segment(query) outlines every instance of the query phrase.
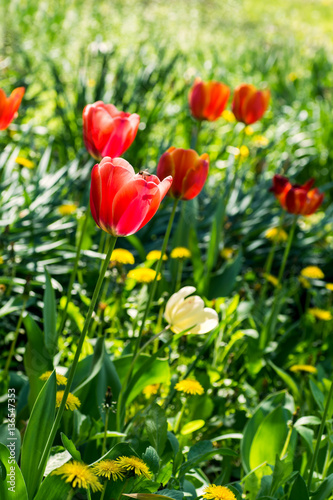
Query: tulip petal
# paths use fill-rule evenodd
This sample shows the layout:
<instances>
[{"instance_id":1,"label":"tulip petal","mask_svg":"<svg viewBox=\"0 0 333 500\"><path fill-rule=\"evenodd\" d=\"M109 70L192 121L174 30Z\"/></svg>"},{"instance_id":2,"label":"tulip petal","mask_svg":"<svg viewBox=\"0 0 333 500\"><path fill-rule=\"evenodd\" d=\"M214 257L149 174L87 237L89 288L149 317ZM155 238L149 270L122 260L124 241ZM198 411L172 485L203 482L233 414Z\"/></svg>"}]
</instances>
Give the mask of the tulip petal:
<instances>
[{"instance_id":1,"label":"tulip petal","mask_svg":"<svg viewBox=\"0 0 333 500\"><path fill-rule=\"evenodd\" d=\"M161 202L169 190L171 185L172 185L173 180L171 176L169 176L164 179L158 185L159 196L155 196L155 197L152 201L151 205L150 205L146 215L143 220L138 229L139 230L146 224L150 221L157 211Z\"/></svg>"},{"instance_id":2,"label":"tulip petal","mask_svg":"<svg viewBox=\"0 0 333 500\"><path fill-rule=\"evenodd\" d=\"M172 323L172 317L173 311L175 306L183 301L186 296L190 295L196 291L196 288L192 286L187 286L182 288L177 292L172 295L167 302L164 315L166 320L168 323Z\"/></svg>"},{"instance_id":3,"label":"tulip petal","mask_svg":"<svg viewBox=\"0 0 333 500\"><path fill-rule=\"evenodd\" d=\"M204 320L198 324L193 329L192 328L190 333L197 334L203 334L207 333L215 328L216 328L219 323L218 315L216 311L210 308L205 308L203 312L203 314Z\"/></svg>"}]
</instances>

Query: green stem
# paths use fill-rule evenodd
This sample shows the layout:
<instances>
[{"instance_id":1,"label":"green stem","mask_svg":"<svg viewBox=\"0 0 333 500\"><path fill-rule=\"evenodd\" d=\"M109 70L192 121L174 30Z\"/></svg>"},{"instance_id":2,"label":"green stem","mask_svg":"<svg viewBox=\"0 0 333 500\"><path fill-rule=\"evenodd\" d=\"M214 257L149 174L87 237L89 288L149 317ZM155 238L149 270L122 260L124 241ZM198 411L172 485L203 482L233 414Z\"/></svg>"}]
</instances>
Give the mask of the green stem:
<instances>
[{"instance_id":1,"label":"green stem","mask_svg":"<svg viewBox=\"0 0 333 500\"><path fill-rule=\"evenodd\" d=\"M156 267L156 272L154 280L151 285L147 303L144 314L142 319L138 336L134 351L134 357L135 357L139 349L140 344L142 335L147 317L152 303L155 295L157 284L158 276L160 273L164 254L165 254L169 238L172 226L176 211L177 205L179 200L175 199L172 211L167 228L162 246L161 255Z\"/></svg>"},{"instance_id":2,"label":"green stem","mask_svg":"<svg viewBox=\"0 0 333 500\"><path fill-rule=\"evenodd\" d=\"M286 455L290 441L293 429L293 427L294 426L290 425L286 440L284 444L283 450L282 451L280 455L280 460L282 460L285 455Z\"/></svg>"},{"instance_id":3,"label":"green stem","mask_svg":"<svg viewBox=\"0 0 333 500\"><path fill-rule=\"evenodd\" d=\"M100 500L103 500L106 492L107 484L107 480L105 480L103 488L101 495Z\"/></svg>"},{"instance_id":4,"label":"green stem","mask_svg":"<svg viewBox=\"0 0 333 500\"><path fill-rule=\"evenodd\" d=\"M202 121L197 121L197 123L193 126L192 131L191 137L190 148L195 150L197 146L198 142L198 139L202 124Z\"/></svg>"},{"instance_id":5,"label":"green stem","mask_svg":"<svg viewBox=\"0 0 333 500\"><path fill-rule=\"evenodd\" d=\"M179 290L181 286L182 277L183 263L183 259L180 259L178 262L177 274L176 283L175 291Z\"/></svg>"},{"instance_id":6,"label":"green stem","mask_svg":"<svg viewBox=\"0 0 333 500\"><path fill-rule=\"evenodd\" d=\"M109 407L106 407L105 412L105 420L104 435L102 447L102 456L104 456L106 449L106 444L108 427L109 415Z\"/></svg>"},{"instance_id":7,"label":"green stem","mask_svg":"<svg viewBox=\"0 0 333 500\"><path fill-rule=\"evenodd\" d=\"M295 214L293 222L289 235L283 257L278 277L278 285L280 285L282 280L287 260L291 247L296 227L298 216L296 215Z\"/></svg>"},{"instance_id":8,"label":"green stem","mask_svg":"<svg viewBox=\"0 0 333 500\"><path fill-rule=\"evenodd\" d=\"M23 304L19 318L14 335L13 341L12 341L9 353L6 362L5 367L1 375L1 379L5 381L7 378L12 358L13 357L16 345L23 319L23 317L26 307L27 302L27 298L25 298L23 302Z\"/></svg>"},{"instance_id":9,"label":"green stem","mask_svg":"<svg viewBox=\"0 0 333 500\"><path fill-rule=\"evenodd\" d=\"M87 496L88 500L91 500L91 496L90 489L88 486L87 492Z\"/></svg>"},{"instance_id":10,"label":"green stem","mask_svg":"<svg viewBox=\"0 0 333 500\"><path fill-rule=\"evenodd\" d=\"M61 403L54 422L41 458L40 464L46 464L45 458L51 448L64 411L66 402L75 373L85 338L87 333L90 328L92 321L92 317L103 281L105 273L108 267L113 249L114 249L117 237L111 235L109 239L109 248L97 281L93 295L85 321L78 343L77 349L73 360Z\"/></svg>"},{"instance_id":11,"label":"green stem","mask_svg":"<svg viewBox=\"0 0 333 500\"><path fill-rule=\"evenodd\" d=\"M186 404L186 400L183 405L180 412L174 427L174 434L177 434L178 430L180 426L181 421L184 414Z\"/></svg>"},{"instance_id":12,"label":"green stem","mask_svg":"<svg viewBox=\"0 0 333 500\"><path fill-rule=\"evenodd\" d=\"M308 486L308 490L310 491L313 476L316 465L318 455L322 437L326 423L326 420L330 404L333 394L333 380L331 383L330 389L324 410L321 422L316 441L316 444L310 467L310 471L307 484Z\"/></svg>"},{"instance_id":13,"label":"green stem","mask_svg":"<svg viewBox=\"0 0 333 500\"><path fill-rule=\"evenodd\" d=\"M83 222L80 238L78 243L74 265L70 278L67 291L66 302L62 315L60 324L58 332L58 335L61 335L66 321L67 315L68 306L71 299L73 285L76 277L82 246L83 241L87 226L89 215L89 210L87 209L85 214L85 218Z\"/></svg>"},{"instance_id":14,"label":"green stem","mask_svg":"<svg viewBox=\"0 0 333 500\"><path fill-rule=\"evenodd\" d=\"M264 269L264 273L265 281L262 289L260 295L260 303L264 302L266 295L268 284L267 275L271 274L271 271L275 253L277 246L279 236L281 233L284 220L285 212L286 211L283 211L280 217L280 221L278 227L278 233L276 237L277 238L273 240L273 243L265 264Z\"/></svg>"}]
</instances>

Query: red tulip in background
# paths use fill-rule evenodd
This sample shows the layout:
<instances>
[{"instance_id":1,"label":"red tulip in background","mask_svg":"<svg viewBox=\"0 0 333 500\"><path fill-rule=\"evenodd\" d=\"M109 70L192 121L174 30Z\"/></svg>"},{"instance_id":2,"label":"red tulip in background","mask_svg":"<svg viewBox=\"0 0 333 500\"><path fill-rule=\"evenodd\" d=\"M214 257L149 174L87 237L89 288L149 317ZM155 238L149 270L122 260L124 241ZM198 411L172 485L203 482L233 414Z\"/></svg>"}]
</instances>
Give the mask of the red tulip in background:
<instances>
[{"instance_id":1,"label":"red tulip in background","mask_svg":"<svg viewBox=\"0 0 333 500\"><path fill-rule=\"evenodd\" d=\"M198 195L202 189L208 176L209 162L209 158L207 154L199 156L197 152L191 149L186 150L179 148L171 147L160 158L157 169L157 174L160 179L164 179L171 175L173 179L172 185L167 194L171 197L184 200L188 200L192 199Z\"/></svg>"},{"instance_id":2,"label":"red tulip in background","mask_svg":"<svg viewBox=\"0 0 333 500\"><path fill-rule=\"evenodd\" d=\"M279 201L282 207L290 213L302 215L311 215L319 208L322 203L324 198L324 194L319 192L318 188L311 189L314 183L314 179L311 179L303 185L291 184L287 178L276 174L273 179L273 185L270 189Z\"/></svg>"},{"instance_id":3,"label":"red tulip in background","mask_svg":"<svg viewBox=\"0 0 333 500\"><path fill-rule=\"evenodd\" d=\"M270 96L270 90L265 90L261 91L256 89L257 88L250 84L241 84L235 89L232 104L232 110L237 120L246 124L249 125L254 123L262 118L268 107Z\"/></svg>"},{"instance_id":4,"label":"red tulip in background","mask_svg":"<svg viewBox=\"0 0 333 500\"><path fill-rule=\"evenodd\" d=\"M220 117L226 106L230 95L230 90L228 86L222 83L215 81L203 82L200 78L196 78L194 84L191 89L189 95L189 105L191 110L192 116L198 120L202 120L215 121Z\"/></svg>"},{"instance_id":5,"label":"red tulip in background","mask_svg":"<svg viewBox=\"0 0 333 500\"><path fill-rule=\"evenodd\" d=\"M0 88L0 130L5 130L17 115L18 110L25 92L25 87L20 87L15 89L7 99L5 92Z\"/></svg>"},{"instance_id":6,"label":"red tulip in background","mask_svg":"<svg viewBox=\"0 0 333 500\"><path fill-rule=\"evenodd\" d=\"M113 158L105 157L101 162L93 167L91 177L90 204L92 215L97 225L105 231L115 236L125 236L133 234L143 227L155 214L162 200L169 189L173 179L170 175L162 181L154 175L144 172L136 174L132 166L125 160L121 158Z\"/></svg>"},{"instance_id":7,"label":"red tulip in background","mask_svg":"<svg viewBox=\"0 0 333 500\"><path fill-rule=\"evenodd\" d=\"M127 113L120 111L112 104L105 104L101 101L98 101L93 104L86 105L83 111L83 137L86 148L91 155L98 161L107 156L114 158L120 156L130 147L136 136L138 130L140 119L139 115Z\"/></svg>"}]
</instances>

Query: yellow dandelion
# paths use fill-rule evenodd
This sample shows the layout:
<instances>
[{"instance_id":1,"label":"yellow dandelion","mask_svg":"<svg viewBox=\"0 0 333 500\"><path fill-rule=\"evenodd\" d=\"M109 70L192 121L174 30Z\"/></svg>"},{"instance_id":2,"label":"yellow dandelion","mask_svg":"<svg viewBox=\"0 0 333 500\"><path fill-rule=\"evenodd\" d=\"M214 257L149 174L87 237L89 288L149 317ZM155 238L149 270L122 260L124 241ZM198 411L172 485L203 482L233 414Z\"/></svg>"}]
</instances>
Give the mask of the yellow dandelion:
<instances>
[{"instance_id":1,"label":"yellow dandelion","mask_svg":"<svg viewBox=\"0 0 333 500\"><path fill-rule=\"evenodd\" d=\"M231 259L234 253L234 252L233 248L227 247L226 247L221 250L220 255L226 260L227 260Z\"/></svg>"},{"instance_id":2,"label":"yellow dandelion","mask_svg":"<svg viewBox=\"0 0 333 500\"><path fill-rule=\"evenodd\" d=\"M330 291L333 291L333 283L327 283L325 286L326 289Z\"/></svg>"},{"instance_id":3,"label":"yellow dandelion","mask_svg":"<svg viewBox=\"0 0 333 500\"><path fill-rule=\"evenodd\" d=\"M292 73L289 73L287 77L289 81L294 82L298 77L298 75L294 72L290 72Z\"/></svg>"},{"instance_id":4,"label":"yellow dandelion","mask_svg":"<svg viewBox=\"0 0 333 500\"><path fill-rule=\"evenodd\" d=\"M6 286L4 284L0 284L0 294L3 294L6 290Z\"/></svg>"},{"instance_id":5,"label":"yellow dandelion","mask_svg":"<svg viewBox=\"0 0 333 500\"><path fill-rule=\"evenodd\" d=\"M318 308L309 308L309 310L308 310L311 315L320 320L326 321L330 321L332 319L332 315L330 311L325 310Z\"/></svg>"},{"instance_id":6,"label":"yellow dandelion","mask_svg":"<svg viewBox=\"0 0 333 500\"><path fill-rule=\"evenodd\" d=\"M170 256L173 259L178 259L180 260L190 258L192 254L191 254L190 250L184 247L176 247L171 251Z\"/></svg>"},{"instance_id":7,"label":"yellow dandelion","mask_svg":"<svg viewBox=\"0 0 333 500\"><path fill-rule=\"evenodd\" d=\"M3 258L4 257L0 256L0 264L3 264L4 262Z\"/></svg>"},{"instance_id":8,"label":"yellow dandelion","mask_svg":"<svg viewBox=\"0 0 333 500\"><path fill-rule=\"evenodd\" d=\"M227 487L213 484L209 485L204 488L205 494L204 492L203 498L205 498L209 500L236 500L236 497L232 491L228 488Z\"/></svg>"},{"instance_id":9,"label":"yellow dandelion","mask_svg":"<svg viewBox=\"0 0 333 500\"><path fill-rule=\"evenodd\" d=\"M71 215L75 213L77 209L77 205L73 204L64 204L58 207L59 214L63 216L67 216Z\"/></svg>"},{"instance_id":10,"label":"yellow dandelion","mask_svg":"<svg viewBox=\"0 0 333 500\"><path fill-rule=\"evenodd\" d=\"M160 260L161 256L161 251L157 250L152 250L154 251L150 251L147 255L146 260L155 261L156 261ZM168 259L167 255L165 253L162 260L165 261Z\"/></svg>"},{"instance_id":11,"label":"yellow dandelion","mask_svg":"<svg viewBox=\"0 0 333 500\"><path fill-rule=\"evenodd\" d=\"M88 87L94 87L96 84L96 80L92 78L89 78L87 82Z\"/></svg>"},{"instance_id":12,"label":"yellow dandelion","mask_svg":"<svg viewBox=\"0 0 333 500\"><path fill-rule=\"evenodd\" d=\"M270 282L274 287L278 287L279 285L278 278L277 278L274 276L270 274L264 274L264 276L268 282Z\"/></svg>"},{"instance_id":13,"label":"yellow dandelion","mask_svg":"<svg viewBox=\"0 0 333 500\"><path fill-rule=\"evenodd\" d=\"M255 146L260 147L265 147L269 144L269 140L265 136L261 135L255 135L252 140L255 145Z\"/></svg>"},{"instance_id":14,"label":"yellow dandelion","mask_svg":"<svg viewBox=\"0 0 333 500\"><path fill-rule=\"evenodd\" d=\"M97 476L101 476L106 478L110 481L111 477L113 481L124 478L124 468L115 460L102 460L93 466L93 471Z\"/></svg>"},{"instance_id":15,"label":"yellow dandelion","mask_svg":"<svg viewBox=\"0 0 333 500\"><path fill-rule=\"evenodd\" d=\"M236 121L235 115L229 110L227 110L227 109L223 111L222 116L227 122L231 123Z\"/></svg>"},{"instance_id":16,"label":"yellow dandelion","mask_svg":"<svg viewBox=\"0 0 333 500\"><path fill-rule=\"evenodd\" d=\"M290 367L290 371L294 372L298 372L302 371L314 374L317 373L317 368L311 365L306 365L300 364L298 365L294 365Z\"/></svg>"},{"instance_id":17,"label":"yellow dandelion","mask_svg":"<svg viewBox=\"0 0 333 500\"><path fill-rule=\"evenodd\" d=\"M241 159L247 158L249 155L250 154L249 149L246 145L243 145L239 148L235 148L237 149L237 153L235 155L236 158L241 157Z\"/></svg>"},{"instance_id":18,"label":"yellow dandelion","mask_svg":"<svg viewBox=\"0 0 333 500\"><path fill-rule=\"evenodd\" d=\"M156 275L156 271L152 269L148 268L135 268L137 269L130 270L127 275L128 278L136 280L139 283L150 283L154 280ZM159 273L157 280L161 280L161 274Z\"/></svg>"},{"instance_id":19,"label":"yellow dandelion","mask_svg":"<svg viewBox=\"0 0 333 500\"><path fill-rule=\"evenodd\" d=\"M20 165L29 169L35 168L34 167L34 163L28 159L23 157L17 157L15 160L16 163Z\"/></svg>"},{"instance_id":20,"label":"yellow dandelion","mask_svg":"<svg viewBox=\"0 0 333 500\"><path fill-rule=\"evenodd\" d=\"M250 126L246 126L244 130L246 135L249 136L253 135L254 133L254 129Z\"/></svg>"},{"instance_id":21,"label":"yellow dandelion","mask_svg":"<svg viewBox=\"0 0 333 500\"><path fill-rule=\"evenodd\" d=\"M272 227L274 228L269 228L265 233L265 237L270 240L278 242L282 242L287 240L288 238L288 234L282 228Z\"/></svg>"},{"instance_id":22,"label":"yellow dandelion","mask_svg":"<svg viewBox=\"0 0 333 500\"><path fill-rule=\"evenodd\" d=\"M196 395L201 395L204 393L204 389L201 384L197 381L193 379L185 379L175 384L175 389L180 392L184 392L185 394Z\"/></svg>"},{"instance_id":23,"label":"yellow dandelion","mask_svg":"<svg viewBox=\"0 0 333 500\"><path fill-rule=\"evenodd\" d=\"M311 288L311 284L308 279L304 278L303 276L299 276L298 279L299 281L303 287L308 289Z\"/></svg>"},{"instance_id":24,"label":"yellow dandelion","mask_svg":"<svg viewBox=\"0 0 333 500\"><path fill-rule=\"evenodd\" d=\"M315 266L310 266L303 268L301 271L301 276L312 279L322 279L324 278L324 274L322 270L319 267Z\"/></svg>"},{"instance_id":25,"label":"yellow dandelion","mask_svg":"<svg viewBox=\"0 0 333 500\"><path fill-rule=\"evenodd\" d=\"M129 457L125 456L120 456L117 460L118 464L124 469L128 471L134 471L135 475L141 476L142 475L148 479L151 479L152 475L148 467L145 462L141 459L137 457L133 456Z\"/></svg>"},{"instance_id":26,"label":"yellow dandelion","mask_svg":"<svg viewBox=\"0 0 333 500\"><path fill-rule=\"evenodd\" d=\"M116 249L112 251L110 262L111 260L111 263L123 264L124 265L128 264L133 265L135 261L133 254L129 251L125 249L119 248Z\"/></svg>"},{"instance_id":27,"label":"yellow dandelion","mask_svg":"<svg viewBox=\"0 0 333 500\"><path fill-rule=\"evenodd\" d=\"M70 392L67 397L67 400L65 405L65 409L68 410L73 411L79 407L80 407L81 403L79 399L74 395ZM59 408L64 394L64 391L57 391L56 396L56 408Z\"/></svg>"},{"instance_id":28,"label":"yellow dandelion","mask_svg":"<svg viewBox=\"0 0 333 500\"><path fill-rule=\"evenodd\" d=\"M66 482L71 483L73 488L77 487L86 489L90 488L93 492L102 491L102 485L99 481L97 477L86 464L78 461L73 461L67 463L56 469L52 471L51 475L59 475L63 477L61 478L66 478Z\"/></svg>"},{"instance_id":29,"label":"yellow dandelion","mask_svg":"<svg viewBox=\"0 0 333 500\"><path fill-rule=\"evenodd\" d=\"M143 394L148 398L153 395L155 395L157 394L160 387L160 384L153 384L146 386L143 390Z\"/></svg>"},{"instance_id":30,"label":"yellow dandelion","mask_svg":"<svg viewBox=\"0 0 333 500\"><path fill-rule=\"evenodd\" d=\"M64 376L58 373L56 373L56 379L57 385L66 385L67 381L67 378ZM38 378L43 381L47 381L51 375L53 373L50 371L46 371Z\"/></svg>"}]
</instances>

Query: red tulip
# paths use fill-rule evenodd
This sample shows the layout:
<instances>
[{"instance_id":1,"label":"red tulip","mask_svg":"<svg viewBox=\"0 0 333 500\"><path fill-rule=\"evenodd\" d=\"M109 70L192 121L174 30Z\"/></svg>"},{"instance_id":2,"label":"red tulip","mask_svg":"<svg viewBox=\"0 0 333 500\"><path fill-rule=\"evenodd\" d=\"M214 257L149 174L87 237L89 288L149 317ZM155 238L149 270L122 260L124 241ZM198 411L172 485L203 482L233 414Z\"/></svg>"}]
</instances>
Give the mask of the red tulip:
<instances>
[{"instance_id":1,"label":"red tulip","mask_svg":"<svg viewBox=\"0 0 333 500\"><path fill-rule=\"evenodd\" d=\"M173 179L172 185L168 193L171 197L184 200L188 200L192 199L198 195L202 189L208 176L209 162L209 158L207 154L199 156L197 152L191 149L186 150L179 148L171 147L160 158L157 169L157 174L159 178L163 179L171 175Z\"/></svg>"},{"instance_id":2,"label":"red tulip","mask_svg":"<svg viewBox=\"0 0 333 500\"><path fill-rule=\"evenodd\" d=\"M25 87L20 87L13 90L10 96L7 99L5 92L0 88L0 130L5 130L17 115L18 110L25 92Z\"/></svg>"},{"instance_id":3,"label":"red tulip","mask_svg":"<svg viewBox=\"0 0 333 500\"><path fill-rule=\"evenodd\" d=\"M312 215L319 208L322 203L324 198L324 194L319 192L318 188L311 189L315 179L311 179L301 186L296 184L292 185L287 178L276 174L273 179L273 185L270 189L279 201L282 207L290 213L302 215Z\"/></svg>"},{"instance_id":4,"label":"red tulip","mask_svg":"<svg viewBox=\"0 0 333 500\"><path fill-rule=\"evenodd\" d=\"M240 84L234 91L232 106L232 110L237 120L248 125L252 124L261 119L266 111L270 100L270 90L265 90L261 91L256 89L257 88L250 84Z\"/></svg>"},{"instance_id":5,"label":"red tulip","mask_svg":"<svg viewBox=\"0 0 333 500\"><path fill-rule=\"evenodd\" d=\"M165 178L162 182L154 175L144 172L136 174L132 166L125 160L121 158L113 158L105 157L101 162L93 167L91 177L90 204L92 215L97 225L105 231L115 236L125 236L133 234L143 227L155 214L162 200L169 189L172 182L172 176Z\"/></svg>"},{"instance_id":6,"label":"red tulip","mask_svg":"<svg viewBox=\"0 0 333 500\"><path fill-rule=\"evenodd\" d=\"M83 136L85 145L89 153L98 161L107 156L114 158L120 156L130 147L136 136L140 120L140 115L121 112L112 104L105 104L101 101L98 101L93 104L86 105L83 111Z\"/></svg>"},{"instance_id":7,"label":"red tulip","mask_svg":"<svg viewBox=\"0 0 333 500\"><path fill-rule=\"evenodd\" d=\"M200 78L196 78L189 94L189 105L191 110L192 116L198 120L202 120L215 121L220 117L225 108L230 95L230 90L228 86L222 83L215 81L203 82Z\"/></svg>"}]
</instances>

